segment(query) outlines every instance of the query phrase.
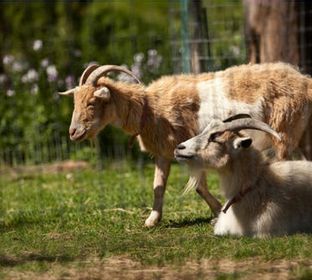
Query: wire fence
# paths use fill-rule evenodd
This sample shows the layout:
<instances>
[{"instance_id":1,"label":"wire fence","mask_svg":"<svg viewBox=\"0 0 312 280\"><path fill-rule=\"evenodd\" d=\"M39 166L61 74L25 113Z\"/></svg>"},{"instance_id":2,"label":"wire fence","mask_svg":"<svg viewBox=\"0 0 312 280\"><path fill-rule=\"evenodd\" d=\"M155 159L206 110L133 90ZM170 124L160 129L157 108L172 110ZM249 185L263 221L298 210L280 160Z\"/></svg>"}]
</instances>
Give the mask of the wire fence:
<instances>
[{"instance_id":1,"label":"wire fence","mask_svg":"<svg viewBox=\"0 0 312 280\"><path fill-rule=\"evenodd\" d=\"M171 48L171 58L169 62L163 60L157 72L149 72L147 77L142 76L147 66L143 65L142 58L146 60L147 65L149 59L148 54L138 54L140 47L139 35L134 33L118 37L111 35L109 48L113 54L120 44L128 44L133 56L137 55L132 66L128 65L137 74L147 81L157 77L159 73L166 73L170 68L169 73L191 72L195 73L223 69L234 64L240 64L246 60L246 56L243 32L243 18L242 3L237 1L220 5L215 1L194 1L195 5L189 5L193 1L181 0L169 0L169 7L168 14L169 20L168 37L161 37L156 34L149 34L147 49ZM120 134L116 133L114 137L110 139L110 144L100 143L107 138L103 137L98 137L98 143L93 145L86 142L77 144L70 141L67 134L67 129L53 130L48 137L42 137L41 133L35 134L23 140L22 144L8 146L0 151L0 165L7 165L14 166L24 164L29 165L71 159L81 159L96 162L98 166L104 165L102 161L106 158L120 159L129 155L129 151L127 147L127 136L120 140ZM72 67L77 69L77 61L73 61ZM57 91L56 84L53 91ZM101 64L102 58L98 59ZM58 101L60 104L59 98L55 96ZM60 125L63 129L65 124ZM142 160L140 155L137 159Z\"/></svg>"},{"instance_id":2,"label":"wire fence","mask_svg":"<svg viewBox=\"0 0 312 280\"><path fill-rule=\"evenodd\" d=\"M171 38L170 43L172 49L173 73L189 72L196 73L219 70L235 64L240 64L247 61L244 32L243 4L239 1L228 1L220 4L216 1L193 1L181 0L179 1L171 1L171 5L169 9L169 17L177 20L170 20L170 34Z\"/></svg>"},{"instance_id":3,"label":"wire fence","mask_svg":"<svg viewBox=\"0 0 312 280\"><path fill-rule=\"evenodd\" d=\"M168 37L162 37L157 34L150 34L146 48L153 50L159 48L171 50L170 61L161 61L159 57L153 62L161 64L157 71L149 71L146 81L152 80L164 73L197 73L224 69L230 66L249 62L250 54L247 50L252 39L246 31L246 12L243 1L227 1L205 0L200 1L178 0L169 0L168 16L169 20ZM105 145L100 141L105 141L105 137L100 137L97 144L82 143L76 144L69 141L66 129L51 131L50 137L41 137L40 133L29 138L20 145L12 145L0 150L0 165L36 164L69 159L82 159L100 161L105 157L120 158L129 155L127 147L127 137L121 136L120 132L110 139L109 145ZM309 73L312 66L312 60L310 48L312 48L311 36L312 26L310 16L312 12L312 5L304 0L298 7L298 26L297 30L299 57L298 63L304 73ZM137 53L140 49L139 35L134 32L120 37L110 37L110 50L116 50L120 44L129 44L129 50L135 57L133 64L128 66L138 75L142 75L141 70L147 69L150 62L148 54ZM145 59L146 65L141 62ZM284 34L287 30L280 31ZM95 155L100 152L100 156Z\"/></svg>"}]
</instances>

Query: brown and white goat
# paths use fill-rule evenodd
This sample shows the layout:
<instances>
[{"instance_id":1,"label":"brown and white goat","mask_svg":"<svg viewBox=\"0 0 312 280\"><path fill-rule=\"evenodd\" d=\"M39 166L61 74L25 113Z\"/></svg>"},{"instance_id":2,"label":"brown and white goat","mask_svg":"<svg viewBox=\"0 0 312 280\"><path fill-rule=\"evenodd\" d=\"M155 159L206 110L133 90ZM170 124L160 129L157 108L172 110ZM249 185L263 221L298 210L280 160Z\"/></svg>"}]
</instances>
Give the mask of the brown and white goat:
<instances>
[{"instance_id":1,"label":"brown and white goat","mask_svg":"<svg viewBox=\"0 0 312 280\"><path fill-rule=\"evenodd\" d=\"M226 123L213 120L202 133L178 145L175 155L178 160L189 164L194 171L198 172L202 169L214 169L218 172L220 179L220 184L227 201L215 224L214 231L215 235L236 235L241 236L245 235L263 237L267 236L291 234L299 232L312 232L312 162L304 161L281 161L269 163L263 158L261 152L251 146L252 140L249 136L245 137L237 132L243 129L260 129L279 139L279 135L266 124L252 119L241 119Z\"/></svg>"},{"instance_id":2,"label":"brown and white goat","mask_svg":"<svg viewBox=\"0 0 312 280\"><path fill-rule=\"evenodd\" d=\"M129 84L115 81L107 77L107 72L122 71L134 76L131 72L124 68L116 66L105 66L91 65L85 70L80 79L79 86L60 94L67 95L74 95L74 109L69 132L71 140L81 140L93 137L108 124L115 124L131 135L139 135L140 146L155 156L154 197L153 210L145 222L145 226L153 226L159 222L162 216L163 200L167 178L170 170L170 165L175 147L180 143L200 133L209 123L213 119L224 119L234 114L244 113L270 124L281 136L281 141L272 140L279 158L285 158L297 147L311 114L312 79L300 74L295 68L283 63L272 63L259 65L243 65L230 68L224 71L194 75L176 75L163 77L146 86L139 84ZM203 172L201 182L198 186L197 191L209 205L215 215L219 213L221 205L209 192L206 185L205 174ZM269 139L257 137L257 147L263 149L270 145Z\"/></svg>"}]
</instances>

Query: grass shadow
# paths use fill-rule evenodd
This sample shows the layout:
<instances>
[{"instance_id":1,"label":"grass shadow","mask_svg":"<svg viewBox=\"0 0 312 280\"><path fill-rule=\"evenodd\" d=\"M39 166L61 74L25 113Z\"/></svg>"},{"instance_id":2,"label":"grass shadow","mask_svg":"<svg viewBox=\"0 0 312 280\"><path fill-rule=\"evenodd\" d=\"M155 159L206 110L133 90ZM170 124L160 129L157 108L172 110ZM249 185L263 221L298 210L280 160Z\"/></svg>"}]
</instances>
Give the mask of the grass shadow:
<instances>
[{"instance_id":1,"label":"grass shadow","mask_svg":"<svg viewBox=\"0 0 312 280\"><path fill-rule=\"evenodd\" d=\"M61 207L57 208L54 208L50 210L43 210L39 212L37 211L27 211L19 210L9 222L4 222L4 218L0 217L0 233L4 233L10 231L19 229L25 227L30 227L39 226L45 224L50 224L55 221L59 221L62 219L66 209L65 207Z\"/></svg>"},{"instance_id":2,"label":"grass shadow","mask_svg":"<svg viewBox=\"0 0 312 280\"><path fill-rule=\"evenodd\" d=\"M15 257L4 255L0 255L0 267L13 267L15 266L24 264L28 262L34 262L32 261L41 262L61 262L61 263L65 262L69 262L74 260L73 258L67 255L57 255L57 256L41 254L33 253L29 253L23 255L19 257Z\"/></svg>"},{"instance_id":3,"label":"grass shadow","mask_svg":"<svg viewBox=\"0 0 312 280\"><path fill-rule=\"evenodd\" d=\"M3 222L0 222L0 233L4 233L9 232L13 230L17 230L24 227L30 227L40 225L44 224L43 223L42 221L19 221L21 220L12 222L8 225Z\"/></svg>"},{"instance_id":4,"label":"grass shadow","mask_svg":"<svg viewBox=\"0 0 312 280\"><path fill-rule=\"evenodd\" d=\"M176 222L177 221L169 221L167 224L166 222L165 228L179 228L190 227L196 225L210 224L213 219L213 217L198 217L200 218L190 219L184 219L180 221Z\"/></svg>"}]
</instances>

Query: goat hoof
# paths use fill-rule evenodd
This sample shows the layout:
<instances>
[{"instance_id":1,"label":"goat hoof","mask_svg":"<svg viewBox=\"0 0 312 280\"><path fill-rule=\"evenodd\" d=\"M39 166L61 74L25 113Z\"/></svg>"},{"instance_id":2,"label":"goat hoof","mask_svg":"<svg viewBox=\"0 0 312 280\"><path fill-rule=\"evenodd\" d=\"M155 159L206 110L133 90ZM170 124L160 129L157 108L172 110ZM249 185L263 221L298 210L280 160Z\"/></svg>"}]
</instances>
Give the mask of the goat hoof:
<instances>
[{"instance_id":1,"label":"goat hoof","mask_svg":"<svg viewBox=\"0 0 312 280\"><path fill-rule=\"evenodd\" d=\"M161 219L161 215L160 213L156 211L152 211L150 215L146 220L145 223L145 227L146 227L150 228L155 226L159 223Z\"/></svg>"}]
</instances>

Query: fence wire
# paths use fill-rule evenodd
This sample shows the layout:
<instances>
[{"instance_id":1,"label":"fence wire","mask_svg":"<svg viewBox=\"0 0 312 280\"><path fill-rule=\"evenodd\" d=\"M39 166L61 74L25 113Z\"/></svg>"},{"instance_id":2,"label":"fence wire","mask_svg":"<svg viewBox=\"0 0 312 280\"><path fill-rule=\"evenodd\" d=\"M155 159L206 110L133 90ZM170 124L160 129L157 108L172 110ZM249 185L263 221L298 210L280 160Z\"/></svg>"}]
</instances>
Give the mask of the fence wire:
<instances>
[{"instance_id":1,"label":"fence wire","mask_svg":"<svg viewBox=\"0 0 312 280\"><path fill-rule=\"evenodd\" d=\"M164 66L164 60L160 63L162 54L153 60L155 64L161 64L160 68L149 71L145 81L147 82L158 77L162 74L189 72L196 73L220 70L231 66L249 62L249 54L248 49L251 39L246 30L246 1L228 1L206 0L199 1L179 0L168 0L168 36L156 34L149 34L145 49L151 49L150 55L154 53L155 49L170 50L169 62ZM0 164L5 165L33 164L70 159L88 159L93 153L94 147L86 143L75 144L70 142L67 135L67 126L70 118L68 114L68 123L55 124L62 129L52 130L48 137L41 137L41 132L24 139L22 144L16 145L12 144L0 149ZM312 26L311 22L312 4L306 1L302 1L298 4L298 26L297 30L299 59L298 63L301 69L305 73L311 74L312 64L312 43L311 38ZM133 29L131 33L120 37L112 35L109 39L109 48L114 54L119 46L125 44L129 44L129 50L134 56L133 64L127 64L134 71L146 70L152 61L147 53L140 53L140 35ZM106 157L121 157L129 154L126 143L128 138L110 131L108 133L116 136L110 138L110 145L97 144L97 148L105 146L105 151L101 153ZM76 84L78 77L73 80L63 79L63 88L68 82L72 86ZM51 94L55 94L59 86L54 82L54 87L49 89ZM15 94L10 87L3 93L7 99L9 94ZM18 102L17 96L12 96L12 104L14 108L14 102ZM78 58L73 60L72 67L76 69ZM60 105L59 98L55 97L56 108ZM73 56L81 56L78 50L73 51ZM104 58L99 58L98 63L105 63ZM7 51L10 47L10 42L6 43ZM146 65L142 65L142 59L146 59ZM17 131L15 139L21 137ZM1 59L11 59L7 55ZM101 137L100 142L108 138ZM92 157L97 160L104 157ZM39 40L36 47L40 48ZM136 23L130 20L131 25ZM5 138L5 133L0 137ZM12 85L17 84L13 80ZM286 29L281 32L287 33ZM112 28L116 28L113 23Z\"/></svg>"}]
</instances>

